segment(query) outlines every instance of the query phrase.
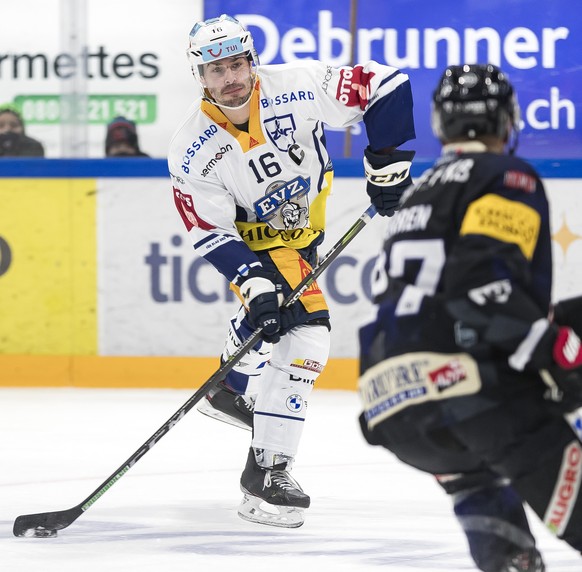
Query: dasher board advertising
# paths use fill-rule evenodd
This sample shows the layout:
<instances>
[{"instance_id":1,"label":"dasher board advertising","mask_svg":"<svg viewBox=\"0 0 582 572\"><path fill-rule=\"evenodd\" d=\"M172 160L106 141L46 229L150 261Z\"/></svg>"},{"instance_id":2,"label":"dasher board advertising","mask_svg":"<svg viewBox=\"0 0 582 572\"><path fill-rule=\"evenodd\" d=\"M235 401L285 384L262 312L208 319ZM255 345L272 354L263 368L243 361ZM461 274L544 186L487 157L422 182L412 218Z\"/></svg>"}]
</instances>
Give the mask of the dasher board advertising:
<instances>
[{"instance_id":1,"label":"dasher board advertising","mask_svg":"<svg viewBox=\"0 0 582 572\"><path fill-rule=\"evenodd\" d=\"M577 114L581 108L582 94L578 88L582 81L582 69L578 63L582 48L582 12L572 10L572 5L564 1L526 0L477 2L466 0L443 0L436 5L428 0L393 0L386 2L339 0L296 0L282 10L280 4L264 0L249 3L241 0L205 0L204 11L206 18L226 13L234 15L252 32L261 64L288 62L298 58L321 59L334 66L352 64L350 33L353 26L351 6L356 4L353 63L363 63L371 59L399 68L410 76L415 102L415 117L417 140L413 143L418 157L429 158L439 155L439 145L430 128L431 95L445 66L466 63L493 63L506 72L517 91L522 113L522 130L518 154L530 158L580 158L582 130ZM357 124L351 131L351 157L359 158L366 143L363 124ZM327 131L332 157L345 156L345 132Z\"/></svg>"}]
</instances>

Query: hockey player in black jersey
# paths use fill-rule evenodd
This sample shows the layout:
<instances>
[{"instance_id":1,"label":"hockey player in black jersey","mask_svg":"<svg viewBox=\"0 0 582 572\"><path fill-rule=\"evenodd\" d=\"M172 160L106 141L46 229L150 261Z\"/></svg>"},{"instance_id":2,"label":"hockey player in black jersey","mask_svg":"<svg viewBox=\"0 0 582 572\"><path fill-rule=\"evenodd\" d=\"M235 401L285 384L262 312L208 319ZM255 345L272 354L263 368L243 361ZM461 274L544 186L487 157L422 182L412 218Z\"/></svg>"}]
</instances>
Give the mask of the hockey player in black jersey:
<instances>
[{"instance_id":1,"label":"hockey player in black jersey","mask_svg":"<svg viewBox=\"0 0 582 572\"><path fill-rule=\"evenodd\" d=\"M442 156L405 194L395 215L387 223L387 237L375 271L376 320L360 330L361 370L359 388L364 410L360 419L363 432L370 444L382 445L407 464L433 475L453 500L454 511L466 535L472 557L479 569L488 572L542 572L545 568L523 509L525 501L554 534L582 552L582 445L574 423L566 422L582 404L581 299L573 299L551 307L552 266L548 203L542 182L532 167L514 155L520 119L516 96L506 76L494 65L465 65L446 68L433 96L432 129L443 145Z\"/></svg>"}]
</instances>

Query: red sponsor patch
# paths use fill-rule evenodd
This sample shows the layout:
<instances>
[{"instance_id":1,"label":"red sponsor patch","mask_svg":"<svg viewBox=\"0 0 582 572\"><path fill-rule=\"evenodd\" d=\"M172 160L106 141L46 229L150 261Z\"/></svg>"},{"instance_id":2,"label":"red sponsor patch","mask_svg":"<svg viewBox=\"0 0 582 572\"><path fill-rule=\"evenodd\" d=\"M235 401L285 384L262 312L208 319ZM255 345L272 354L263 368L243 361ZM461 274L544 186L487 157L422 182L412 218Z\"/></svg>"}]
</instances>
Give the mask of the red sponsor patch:
<instances>
[{"instance_id":1,"label":"red sponsor patch","mask_svg":"<svg viewBox=\"0 0 582 572\"><path fill-rule=\"evenodd\" d=\"M436 386L438 391L440 392L466 379L468 375L459 360L453 359L442 367L438 369L428 373L430 379Z\"/></svg>"},{"instance_id":2,"label":"red sponsor patch","mask_svg":"<svg viewBox=\"0 0 582 572\"><path fill-rule=\"evenodd\" d=\"M194 208L192 196L183 193L178 189L174 187L173 190L174 199L176 207L188 231L195 227L198 227L204 230L211 230L215 228L211 225L199 217Z\"/></svg>"},{"instance_id":3,"label":"red sponsor patch","mask_svg":"<svg viewBox=\"0 0 582 572\"><path fill-rule=\"evenodd\" d=\"M510 188L519 189L529 193L535 192L536 186L536 179L532 176L522 172L516 171L506 171L504 177L504 185Z\"/></svg>"},{"instance_id":4,"label":"red sponsor patch","mask_svg":"<svg viewBox=\"0 0 582 572\"><path fill-rule=\"evenodd\" d=\"M301 271L301 279L303 280L306 276L310 274L312 270L310 266L301 258L299 258L299 264ZM314 281L301 296L307 296L317 294L322 294L322 293L316 281Z\"/></svg>"},{"instance_id":5,"label":"red sponsor patch","mask_svg":"<svg viewBox=\"0 0 582 572\"><path fill-rule=\"evenodd\" d=\"M314 360L308 359L303 360L296 360L289 365L300 368L312 371L318 373L322 372L324 366L320 363Z\"/></svg>"},{"instance_id":6,"label":"red sponsor patch","mask_svg":"<svg viewBox=\"0 0 582 572\"><path fill-rule=\"evenodd\" d=\"M368 73L364 72L362 66L356 66L351 69L344 69L340 70L340 76L337 90L336 97L340 102L349 107L358 106L364 111L369 99L370 87L370 83L375 74L372 72Z\"/></svg>"}]
</instances>

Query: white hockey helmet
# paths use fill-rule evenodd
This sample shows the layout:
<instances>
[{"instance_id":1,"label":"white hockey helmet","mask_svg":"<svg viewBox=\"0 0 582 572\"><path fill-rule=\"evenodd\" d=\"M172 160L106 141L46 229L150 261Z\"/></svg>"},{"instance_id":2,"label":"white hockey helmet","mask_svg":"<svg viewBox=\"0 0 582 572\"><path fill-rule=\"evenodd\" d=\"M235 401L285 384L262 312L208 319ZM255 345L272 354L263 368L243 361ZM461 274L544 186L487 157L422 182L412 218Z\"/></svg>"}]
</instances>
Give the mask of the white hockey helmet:
<instances>
[{"instance_id":1,"label":"white hockey helmet","mask_svg":"<svg viewBox=\"0 0 582 572\"><path fill-rule=\"evenodd\" d=\"M237 19L223 13L221 16L196 23L189 34L189 45L187 52L193 74L200 84L204 93L208 97L201 80L203 65L240 54L244 54L251 63L253 75L255 68L259 63L252 36Z\"/></svg>"}]
</instances>

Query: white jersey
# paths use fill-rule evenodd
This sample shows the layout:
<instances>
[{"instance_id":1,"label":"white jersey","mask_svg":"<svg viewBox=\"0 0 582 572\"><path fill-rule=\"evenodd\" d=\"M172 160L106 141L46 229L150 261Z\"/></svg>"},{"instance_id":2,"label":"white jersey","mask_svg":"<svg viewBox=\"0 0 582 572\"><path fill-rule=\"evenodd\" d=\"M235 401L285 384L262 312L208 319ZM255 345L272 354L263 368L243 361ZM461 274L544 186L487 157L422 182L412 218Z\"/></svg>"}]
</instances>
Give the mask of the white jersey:
<instances>
[{"instance_id":1,"label":"white jersey","mask_svg":"<svg viewBox=\"0 0 582 572\"><path fill-rule=\"evenodd\" d=\"M415 137L412 114L412 99L408 76L396 69L373 62L351 68L333 68L319 61L301 60L289 64L259 66L250 104L248 131L240 130L231 123L217 106L202 98L196 100L171 140L168 160L173 186L174 201L190 235L195 251L210 262L232 282L247 267L257 263L256 252L285 245L298 249L320 243L323 238L326 200L331 187L332 165L325 146L324 123L337 128L346 127L364 119L371 149L395 147Z\"/></svg>"}]
</instances>

